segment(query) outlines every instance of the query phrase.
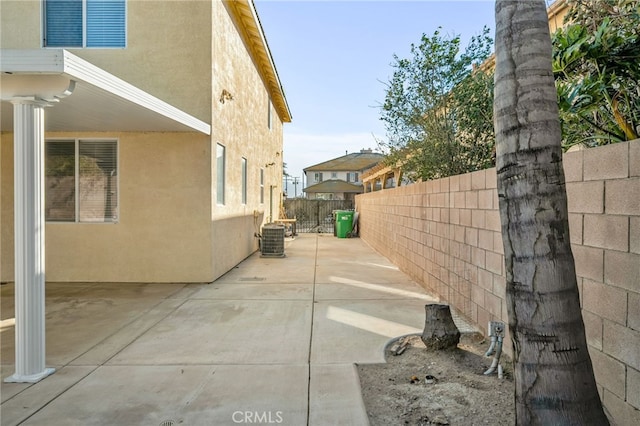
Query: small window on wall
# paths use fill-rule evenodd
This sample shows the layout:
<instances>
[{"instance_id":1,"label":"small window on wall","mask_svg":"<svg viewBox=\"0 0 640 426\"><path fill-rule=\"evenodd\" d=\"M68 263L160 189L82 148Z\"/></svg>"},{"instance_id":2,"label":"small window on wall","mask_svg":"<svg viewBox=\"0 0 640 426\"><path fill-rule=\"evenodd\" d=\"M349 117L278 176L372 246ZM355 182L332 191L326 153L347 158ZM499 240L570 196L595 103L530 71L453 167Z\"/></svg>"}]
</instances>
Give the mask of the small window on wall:
<instances>
[{"instance_id":1,"label":"small window on wall","mask_svg":"<svg viewBox=\"0 0 640 426\"><path fill-rule=\"evenodd\" d=\"M43 46L48 47L101 47L120 48L126 46L126 0L43 0L44 4L43 11L44 39Z\"/></svg>"},{"instance_id":2,"label":"small window on wall","mask_svg":"<svg viewBox=\"0 0 640 426\"><path fill-rule=\"evenodd\" d=\"M262 167L260 170L260 204L263 204L264 202L264 170Z\"/></svg>"},{"instance_id":3,"label":"small window on wall","mask_svg":"<svg viewBox=\"0 0 640 426\"><path fill-rule=\"evenodd\" d=\"M241 166L242 182L242 204L246 204L247 202L247 160L246 158L242 158Z\"/></svg>"},{"instance_id":4,"label":"small window on wall","mask_svg":"<svg viewBox=\"0 0 640 426\"><path fill-rule=\"evenodd\" d=\"M217 203L221 205L225 205L225 148L223 145L217 144L217 159L216 163L217 167Z\"/></svg>"},{"instance_id":5,"label":"small window on wall","mask_svg":"<svg viewBox=\"0 0 640 426\"><path fill-rule=\"evenodd\" d=\"M118 152L117 140L51 140L45 143L45 219L50 222L112 223L118 220Z\"/></svg>"}]
</instances>

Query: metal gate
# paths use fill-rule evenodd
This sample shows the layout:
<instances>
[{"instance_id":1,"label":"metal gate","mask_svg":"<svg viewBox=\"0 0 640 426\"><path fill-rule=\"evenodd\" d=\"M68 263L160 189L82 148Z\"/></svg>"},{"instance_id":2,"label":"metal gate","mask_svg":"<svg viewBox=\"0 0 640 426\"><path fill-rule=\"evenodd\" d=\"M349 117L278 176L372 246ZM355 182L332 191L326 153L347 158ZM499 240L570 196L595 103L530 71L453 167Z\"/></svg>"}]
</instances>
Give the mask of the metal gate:
<instances>
[{"instance_id":1,"label":"metal gate","mask_svg":"<svg viewBox=\"0 0 640 426\"><path fill-rule=\"evenodd\" d=\"M284 201L285 212L288 219L296 218L296 231L307 233L315 232L322 233L333 233L334 221L333 212L336 210L352 210L354 207L354 200L320 200L298 199L288 199Z\"/></svg>"}]
</instances>

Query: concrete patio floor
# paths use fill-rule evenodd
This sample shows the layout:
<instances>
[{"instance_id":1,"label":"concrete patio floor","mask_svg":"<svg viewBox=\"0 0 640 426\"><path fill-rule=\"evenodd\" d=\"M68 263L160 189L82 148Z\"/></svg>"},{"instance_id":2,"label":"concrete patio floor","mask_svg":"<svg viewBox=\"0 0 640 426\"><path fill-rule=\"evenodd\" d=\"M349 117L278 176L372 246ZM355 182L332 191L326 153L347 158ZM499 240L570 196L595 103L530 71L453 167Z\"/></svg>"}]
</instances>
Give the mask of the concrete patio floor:
<instances>
[{"instance_id":1,"label":"concrete patio floor","mask_svg":"<svg viewBox=\"0 0 640 426\"><path fill-rule=\"evenodd\" d=\"M48 283L46 289L47 366L56 367L56 373L36 384L1 383L1 425L232 425L236 424L329 425L368 425L354 363L384 363L383 350L389 339L409 333L421 333L424 325L424 304L437 301L360 239L339 239L327 234L303 234L286 242L286 258L262 258L257 252L212 284L146 284ZM13 284L1 286L1 374L3 379L14 373ZM470 331L469 326L455 317L461 331Z\"/></svg>"}]
</instances>

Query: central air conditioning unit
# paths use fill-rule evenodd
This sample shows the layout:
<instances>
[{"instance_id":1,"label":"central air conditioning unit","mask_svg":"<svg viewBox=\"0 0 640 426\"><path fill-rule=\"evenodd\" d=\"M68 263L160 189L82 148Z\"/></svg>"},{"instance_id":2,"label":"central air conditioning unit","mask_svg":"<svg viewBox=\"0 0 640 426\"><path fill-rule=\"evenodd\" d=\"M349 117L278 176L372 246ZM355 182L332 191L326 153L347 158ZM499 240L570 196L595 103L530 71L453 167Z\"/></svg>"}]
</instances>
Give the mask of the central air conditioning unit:
<instances>
[{"instance_id":1,"label":"central air conditioning unit","mask_svg":"<svg viewBox=\"0 0 640 426\"><path fill-rule=\"evenodd\" d=\"M261 257L285 257L284 247L285 229L284 225L271 224L267 224L262 227L261 250Z\"/></svg>"}]
</instances>

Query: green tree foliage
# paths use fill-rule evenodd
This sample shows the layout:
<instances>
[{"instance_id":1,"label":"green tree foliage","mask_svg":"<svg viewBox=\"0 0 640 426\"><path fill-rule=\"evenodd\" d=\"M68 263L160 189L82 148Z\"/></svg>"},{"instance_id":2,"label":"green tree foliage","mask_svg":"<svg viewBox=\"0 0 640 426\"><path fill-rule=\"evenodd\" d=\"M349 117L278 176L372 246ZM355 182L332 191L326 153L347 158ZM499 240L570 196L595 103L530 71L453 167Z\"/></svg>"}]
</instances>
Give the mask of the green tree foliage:
<instances>
[{"instance_id":1,"label":"green tree foliage","mask_svg":"<svg viewBox=\"0 0 640 426\"><path fill-rule=\"evenodd\" d=\"M565 19L566 25L553 35L553 67L558 95L564 148L580 143L592 146L638 138L640 130L640 4L636 0L568 0L570 11Z\"/></svg>"},{"instance_id":2,"label":"green tree foliage","mask_svg":"<svg viewBox=\"0 0 640 426\"><path fill-rule=\"evenodd\" d=\"M494 41L489 37L489 30L485 27L481 35L473 37L465 51L461 53L460 36L447 37L438 30L430 37L423 34L419 45L411 44L411 59L402 59L394 54L394 73L387 85L385 101L381 109L381 120L385 123L388 141L379 143L388 153L386 161L389 165L402 164L406 177L413 181L430 179L464 173L492 166L494 141L492 104L493 100L493 74L479 70L479 66L490 56Z\"/></svg>"}]
</instances>

